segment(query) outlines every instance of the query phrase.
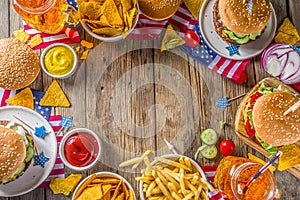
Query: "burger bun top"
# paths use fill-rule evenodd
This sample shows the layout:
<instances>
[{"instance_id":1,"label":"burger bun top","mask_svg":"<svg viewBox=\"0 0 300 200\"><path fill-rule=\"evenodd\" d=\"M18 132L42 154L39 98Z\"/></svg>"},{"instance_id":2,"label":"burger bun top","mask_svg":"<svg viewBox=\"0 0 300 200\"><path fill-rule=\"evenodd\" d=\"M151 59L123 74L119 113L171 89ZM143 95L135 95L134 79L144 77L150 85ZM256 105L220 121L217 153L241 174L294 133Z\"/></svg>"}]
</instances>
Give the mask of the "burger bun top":
<instances>
[{"instance_id":1,"label":"burger bun top","mask_svg":"<svg viewBox=\"0 0 300 200\"><path fill-rule=\"evenodd\" d=\"M274 92L269 94L264 95L257 100L253 108L253 114L252 112L254 126L256 133L262 140L268 144L275 146L279 146L291 144L297 142L300 138L300 108L294 111L285 116L284 112L298 101L298 98L291 94L287 92Z\"/></svg>"},{"instance_id":2,"label":"burger bun top","mask_svg":"<svg viewBox=\"0 0 300 200\"><path fill-rule=\"evenodd\" d=\"M251 34L259 31L264 29L268 22L270 18L270 4L269 0L252 0L253 4L252 11L251 15L248 10L249 0L246 0L245 3L241 0L219 0L219 4L218 6L220 17L222 21L227 28L235 33L242 34Z\"/></svg>"}]
</instances>

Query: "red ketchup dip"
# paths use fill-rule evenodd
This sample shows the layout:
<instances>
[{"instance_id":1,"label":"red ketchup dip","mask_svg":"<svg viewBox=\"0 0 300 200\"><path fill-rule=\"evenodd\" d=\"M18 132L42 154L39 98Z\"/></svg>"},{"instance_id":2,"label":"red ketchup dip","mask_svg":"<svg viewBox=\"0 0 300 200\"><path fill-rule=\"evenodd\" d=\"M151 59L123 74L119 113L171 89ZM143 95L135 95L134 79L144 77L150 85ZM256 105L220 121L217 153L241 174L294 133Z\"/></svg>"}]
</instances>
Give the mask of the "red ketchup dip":
<instances>
[{"instance_id":1,"label":"red ketchup dip","mask_svg":"<svg viewBox=\"0 0 300 200\"><path fill-rule=\"evenodd\" d=\"M64 154L66 159L71 165L79 167L83 167L88 165L92 163L97 157L99 153L99 146L95 137L92 135L88 133L84 132L77 132L73 134L69 136L69 137L66 141L64 147Z\"/></svg>"}]
</instances>

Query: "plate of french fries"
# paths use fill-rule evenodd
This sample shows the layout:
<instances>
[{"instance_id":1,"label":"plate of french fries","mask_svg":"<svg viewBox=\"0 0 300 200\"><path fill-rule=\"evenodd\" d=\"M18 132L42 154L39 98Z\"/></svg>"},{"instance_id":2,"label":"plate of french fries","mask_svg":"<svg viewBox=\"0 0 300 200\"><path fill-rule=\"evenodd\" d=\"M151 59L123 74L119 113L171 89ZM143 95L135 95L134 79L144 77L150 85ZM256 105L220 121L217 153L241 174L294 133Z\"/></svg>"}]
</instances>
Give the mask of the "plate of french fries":
<instances>
[{"instance_id":1,"label":"plate of french fries","mask_svg":"<svg viewBox=\"0 0 300 200\"><path fill-rule=\"evenodd\" d=\"M141 176L136 178L137 181L140 181L140 185L139 191L141 200L184 200L193 199L198 200L205 199L203 200L209 199L206 193L207 189L212 187L206 180L204 172L196 162L188 157L174 154L170 154L159 157L155 157L153 162L145 162L147 167L141 170Z\"/></svg>"}]
</instances>

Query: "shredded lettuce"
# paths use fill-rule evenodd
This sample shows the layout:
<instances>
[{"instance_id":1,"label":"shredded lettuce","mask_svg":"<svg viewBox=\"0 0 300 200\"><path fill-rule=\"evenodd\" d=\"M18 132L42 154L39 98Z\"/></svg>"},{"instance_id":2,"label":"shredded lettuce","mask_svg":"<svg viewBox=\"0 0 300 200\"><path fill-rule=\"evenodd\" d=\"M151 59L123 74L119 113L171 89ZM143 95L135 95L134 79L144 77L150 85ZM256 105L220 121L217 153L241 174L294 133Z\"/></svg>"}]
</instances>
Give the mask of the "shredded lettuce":
<instances>
[{"instance_id":1,"label":"shredded lettuce","mask_svg":"<svg viewBox=\"0 0 300 200\"><path fill-rule=\"evenodd\" d=\"M263 148L268 151L268 153L272 156L276 155L277 151L278 153L278 148L277 146L273 146L266 143L260 138L259 137L256 133L255 135L256 139L260 142Z\"/></svg>"},{"instance_id":2,"label":"shredded lettuce","mask_svg":"<svg viewBox=\"0 0 300 200\"><path fill-rule=\"evenodd\" d=\"M264 95L269 94L274 92L274 88L270 87L266 87L264 83L262 83L259 88L259 92Z\"/></svg>"}]
</instances>

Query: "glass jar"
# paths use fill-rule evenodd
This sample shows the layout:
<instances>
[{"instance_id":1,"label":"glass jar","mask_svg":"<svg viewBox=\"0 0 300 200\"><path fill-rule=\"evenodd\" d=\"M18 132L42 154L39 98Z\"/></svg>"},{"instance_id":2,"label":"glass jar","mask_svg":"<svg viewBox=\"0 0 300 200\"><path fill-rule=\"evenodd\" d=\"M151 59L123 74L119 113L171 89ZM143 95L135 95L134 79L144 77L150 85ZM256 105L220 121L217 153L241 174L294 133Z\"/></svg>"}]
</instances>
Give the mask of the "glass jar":
<instances>
[{"instance_id":1,"label":"glass jar","mask_svg":"<svg viewBox=\"0 0 300 200\"><path fill-rule=\"evenodd\" d=\"M42 32L50 34L55 34L61 31L69 17L70 11L72 11L72 13L76 12L74 8L68 4L66 0L12 0L12 3L16 11L23 19L27 24L36 29Z\"/></svg>"},{"instance_id":2,"label":"glass jar","mask_svg":"<svg viewBox=\"0 0 300 200\"><path fill-rule=\"evenodd\" d=\"M248 162L239 166L234 172L231 179L231 187L234 197L238 200L270 200L274 198L276 194L276 181L274 176L270 170L267 170L258 177L255 181L250 184L247 190L246 190L243 195L243 190L248 181L256 174L263 165L260 164L260 163Z\"/></svg>"}]
</instances>

